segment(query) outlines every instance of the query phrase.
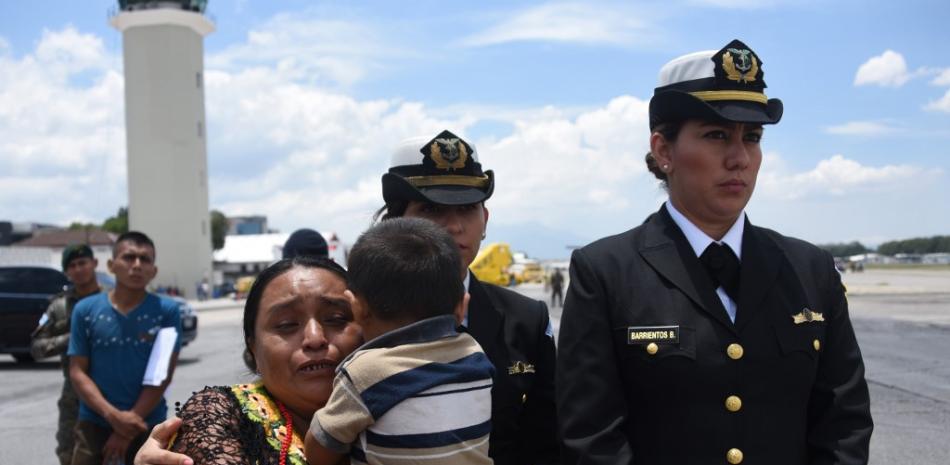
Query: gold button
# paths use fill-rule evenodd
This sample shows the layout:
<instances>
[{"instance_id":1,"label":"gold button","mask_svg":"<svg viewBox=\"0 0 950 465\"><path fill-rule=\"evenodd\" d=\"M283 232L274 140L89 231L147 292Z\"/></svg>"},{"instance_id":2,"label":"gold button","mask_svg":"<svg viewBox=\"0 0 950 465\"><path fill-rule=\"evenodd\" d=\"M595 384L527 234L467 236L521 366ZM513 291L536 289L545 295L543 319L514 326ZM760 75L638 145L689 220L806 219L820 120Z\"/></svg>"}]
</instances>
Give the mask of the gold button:
<instances>
[{"instance_id":1,"label":"gold button","mask_svg":"<svg viewBox=\"0 0 950 465\"><path fill-rule=\"evenodd\" d=\"M727 460L731 464L736 465L740 464L743 460L743 454L741 450L733 448L728 451L726 456Z\"/></svg>"},{"instance_id":2,"label":"gold button","mask_svg":"<svg viewBox=\"0 0 950 465\"><path fill-rule=\"evenodd\" d=\"M658 345L655 343L651 343L646 346L646 350L648 354L653 355L657 353L658 351Z\"/></svg>"},{"instance_id":3,"label":"gold button","mask_svg":"<svg viewBox=\"0 0 950 465\"><path fill-rule=\"evenodd\" d=\"M821 350L820 349L820 342L818 339L814 339L813 344L814 349L817 351Z\"/></svg>"},{"instance_id":4,"label":"gold button","mask_svg":"<svg viewBox=\"0 0 950 465\"><path fill-rule=\"evenodd\" d=\"M738 360L742 358L744 353L743 347L737 343L731 343L727 348L727 353L730 358L734 360Z\"/></svg>"},{"instance_id":5,"label":"gold button","mask_svg":"<svg viewBox=\"0 0 950 465\"><path fill-rule=\"evenodd\" d=\"M736 412L740 410L742 406L742 400L737 396L732 395L726 398L725 404L726 408L731 412Z\"/></svg>"},{"instance_id":6,"label":"gold button","mask_svg":"<svg viewBox=\"0 0 950 465\"><path fill-rule=\"evenodd\" d=\"M525 403L527 398L527 396L528 395L524 394L522 396L522 403Z\"/></svg>"}]
</instances>

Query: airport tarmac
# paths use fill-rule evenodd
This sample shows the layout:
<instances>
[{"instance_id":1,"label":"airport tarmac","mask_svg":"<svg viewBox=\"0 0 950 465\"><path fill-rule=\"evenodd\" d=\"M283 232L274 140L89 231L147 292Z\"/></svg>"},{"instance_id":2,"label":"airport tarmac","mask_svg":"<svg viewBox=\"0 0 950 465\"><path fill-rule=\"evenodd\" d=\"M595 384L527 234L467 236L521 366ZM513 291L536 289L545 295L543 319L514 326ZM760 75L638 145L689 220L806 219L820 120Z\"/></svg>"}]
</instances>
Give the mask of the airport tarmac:
<instances>
[{"instance_id":1,"label":"airport tarmac","mask_svg":"<svg viewBox=\"0 0 950 465\"><path fill-rule=\"evenodd\" d=\"M950 268L922 268L876 269L868 269L863 272L848 272L842 274L842 282L846 285L852 317L885 318L927 324L950 325Z\"/></svg>"},{"instance_id":2,"label":"airport tarmac","mask_svg":"<svg viewBox=\"0 0 950 465\"><path fill-rule=\"evenodd\" d=\"M950 463L950 365L950 276L950 270L869 270L862 273L845 273L842 279L848 287L851 316L864 357L875 425L871 443L871 464L945 465ZM0 357L0 431L0 464L17 463L56 464L53 452L56 420L56 400L63 379L56 358L31 365L17 365L9 355ZM199 335L196 341L182 350L179 366L167 395L170 405L185 400L195 391L205 386L249 381L252 376L241 361L242 341L241 319L243 302L219 300L195 304L199 314ZM541 284L520 285L516 290L531 297L550 301ZM560 318L561 308L553 307L550 311L555 326Z\"/></svg>"}]
</instances>

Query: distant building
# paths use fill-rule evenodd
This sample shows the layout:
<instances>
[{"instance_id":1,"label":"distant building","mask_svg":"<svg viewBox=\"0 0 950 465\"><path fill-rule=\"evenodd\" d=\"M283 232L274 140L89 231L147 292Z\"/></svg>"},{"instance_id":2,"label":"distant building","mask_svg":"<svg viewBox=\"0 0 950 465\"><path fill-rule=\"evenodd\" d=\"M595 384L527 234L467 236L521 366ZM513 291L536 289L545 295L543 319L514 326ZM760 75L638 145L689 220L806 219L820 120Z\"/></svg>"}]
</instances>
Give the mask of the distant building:
<instances>
[{"instance_id":1,"label":"distant building","mask_svg":"<svg viewBox=\"0 0 950 465\"><path fill-rule=\"evenodd\" d=\"M950 253L930 253L922 256L922 263L926 264L937 265L946 265L950 264Z\"/></svg>"},{"instance_id":2,"label":"distant building","mask_svg":"<svg viewBox=\"0 0 950 465\"><path fill-rule=\"evenodd\" d=\"M914 253L898 253L893 256L897 263L906 264L918 264L922 263L923 255Z\"/></svg>"},{"instance_id":3,"label":"distant building","mask_svg":"<svg viewBox=\"0 0 950 465\"><path fill-rule=\"evenodd\" d=\"M58 229L58 226L38 223L15 223L7 221L0 221L0 246L6 245L10 245L30 237L34 234L41 231Z\"/></svg>"},{"instance_id":4,"label":"distant building","mask_svg":"<svg viewBox=\"0 0 950 465\"><path fill-rule=\"evenodd\" d=\"M267 216L254 215L252 216L243 216L227 217L228 227L227 235L255 235L266 234L270 232L267 227Z\"/></svg>"},{"instance_id":5,"label":"distant building","mask_svg":"<svg viewBox=\"0 0 950 465\"><path fill-rule=\"evenodd\" d=\"M262 234L228 235L225 239L224 247L214 252L214 264L215 284L220 284L226 282L234 282L239 278L245 276L254 276L270 264L281 258L283 245L289 236L286 232L278 234Z\"/></svg>"},{"instance_id":6,"label":"distant building","mask_svg":"<svg viewBox=\"0 0 950 465\"><path fill-rule=\"evenodd\" d=\"M291 233L271 233L267 234L229 235L225 238L224 247L214 252L214 284L233 283L239 278L245 276L254 276L271 264L281 259L284 245ZM320 231L321 235L327 240L329 257L341 265L346 266L348 250L334 231L326 232Z\"/></svg>"},{"instance_id":7,"label":"distant building","mask_svg":"<svg viewBox=\"0 0 950 465\"><path fill-rule=\"evenodd\" d=\"M892 257L872 252L869 253L853 255L847 258L849 262L868 264L885 264L896 263L897 261Z\"/></svg>"},{"instance_id":8,"label":"distant building","mask_svg":"<svg viewBox=\"0 0 950 465\"><path fill-rule=\"evenodd\" d=\"M17 242L9 247L0 247L0 264L7 265L28 265L49 266L57 269L61 269L61 259L63 250L66 246L76 244L86 244L90 246L99 262L97 270L107 272L107 262L112 256L112 249L117 235L98 229L81 229L77 230L57 229L41 229L28 238Z\"/></svg>"}]
</instances>

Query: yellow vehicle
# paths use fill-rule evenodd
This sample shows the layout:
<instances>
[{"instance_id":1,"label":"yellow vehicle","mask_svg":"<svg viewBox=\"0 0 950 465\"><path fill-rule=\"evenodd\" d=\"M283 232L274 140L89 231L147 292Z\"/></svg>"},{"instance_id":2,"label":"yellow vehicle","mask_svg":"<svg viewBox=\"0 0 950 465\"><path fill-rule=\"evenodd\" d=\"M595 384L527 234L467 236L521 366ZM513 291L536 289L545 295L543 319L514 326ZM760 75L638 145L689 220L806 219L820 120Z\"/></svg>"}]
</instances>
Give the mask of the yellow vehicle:
<instances>
[{"instance_id":1,"label":"yellow vehicle","mask_svg":"<svg viewBox=\"0 0 950 465\"><path fill-rule=\"evenodd\" d=\"M519 284L526 283L543 283L545 279L545 275L543 269L540 264L533 260L532 260L512 264L508 270L515 283Z\"/></svg>"},{"instance_id":2,"label":"yellow vehicle","mask_svg":"<svg viewBox=\"0 0 950 465\"><path fill-rule=\"evenodd\" d=\"M502 286L507 285L513 280L507 271L512 262L512 255L508 244L502 243L492 243L482 247L478 254L470 266L470 269L479 281Z\"/></svg>"},{"instance_id":3,"label":"yellow vehicle","mask_svg":"<svg viewBox=\"0 0 950 465\"><path fill-rule=\"evenodd\" d=\"M235 284L235 299L241 299L246 298L246 297L256 278L252 276L239 277Z\"/></svg>"},{"instance_id":4,"label":"yellow vehicle","mask_svg":"<svg viewBox=\"0 0 950 465\"><path fill-rule=\"evenodd\" d=\"M540 264L536 262L532 262L530 263L526 263L524 269L522 273L522 282L526 282L543 283L545 279L544 271Z\"/></svg>"}]
</instances>

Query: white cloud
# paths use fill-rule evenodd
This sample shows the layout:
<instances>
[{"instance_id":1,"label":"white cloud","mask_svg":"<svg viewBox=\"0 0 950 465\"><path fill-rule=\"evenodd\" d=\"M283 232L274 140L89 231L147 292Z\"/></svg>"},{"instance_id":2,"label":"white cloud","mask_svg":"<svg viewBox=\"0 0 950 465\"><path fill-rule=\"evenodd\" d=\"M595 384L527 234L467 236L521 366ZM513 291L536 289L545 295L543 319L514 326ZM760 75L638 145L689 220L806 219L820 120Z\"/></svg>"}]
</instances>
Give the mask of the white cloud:
<instances>
[{"instance_id":1,"label":"white cloud","mask_svg":"<svg viewBox=\"0 0 950 465\"><path fill-rule=\"evenodd\" d=\"M880 136L892 134L903 130L886 122L876 121L853 121L839 125L826 127L825 132L831 134L840 135L863 136Z\"/></svg>"},{"instance_id":2,"label":"white cloud","mask_svg":"<svg viewBox=\"0 0 950 465\"><path fill-rule=\"evenodd\" d=\"M938 169L927 170L913 165L886 165L878 167L867 166L838 154L821 161L811 170L797 173L790 172L785 161L776 153L767 153L764 158L756 188L766 196L781 199L798 199L808 197L845 196L853 194L880 191L898 190L910 183L921 185L941 175L942 171Z\"/></svg>"},{"instance_id":3,"label":"white cloud","mask_svg":"<svg viewBox=\"0 0 950 465\"><path fill-rule=\"evenodd\" d=\"M331 227L352 238L368 224L371 213L381 205L380 176L387 168L391 148L401 139L416 135L435 134L446 127L462 135L479 118L464 114L437 117L421 103L393 101L363 101L286 80L277 70L257 69L236 74L208 72L209 121L217 121L210 131L212 164L211 202L229 214L268 214L271 224L290 229L302 226ZM514 131L508 137L474 140L484 166L496 171L499 188L490 205L495 217L552 224L547 207L556 203L563 212L614 215L628 205L628 184L644 172L640 147L647 146L647 102L631 97L618 97L603 107L567 117L555 107L514 113L531 116L512 120ZM216 126L226 132L215 134ZM225 165L233 168L214 170Z\"/></svg>"},{"instance_id":4,"label":"white cloud","mask_svg":"<svg viewBox=\"0 0 950 465\"><path fill-rule=\"evenodd\" d=\"M904 57L899 53L887 49L883 54L871 58L860 66L856 74L854 81L854 86L871 85L876 85L886 87L899 87L905 84L912 76L908 71Z\"/></svg>"},{"instance_id":5,"label":"white cloud","mask_svg":"<svg viewBox=\"0 0 950 465\"><path fill-rule=\"evenodd\" d=\"M942 70L937 70L937 75L931 82L932 85L941 86L950 86L950 67Z\"/></svg>"},{"instance_id":6,"label":"white cloud","mask_svg":"<svg viewBox=\"0 0 950 465\"><path fill-rule=\"evenodd\" d=\"M395 59L402 59L412 56L410 52L393 45L393 41L381 35L380 29L365 23L317 18L307 13L277 14L249 32L245 42L231 46L222 51L209 56L206 63L207 68L235 71L257 66L277 67L285 74L303 82L325 85L350 85L383 68L385 62Z\"/></svg>"},{"instance_id":7,"label":"white cloud","mask_svg":"<svg viewBox=\"0 0 950 465\"><path fill-rule=\"evenodd\" d=\"M34 56L40 66L51 68L55 75L62 77L88 70L100 70L107 67L109 58L104 51L102 40L98 37L88 34L81 34L71 26L59 31L44 30L41 39L36 48Z\"/></svg>"},{"instance_id":8,"label":"white cloud","mask_svg":"<svg viewBox=\"0 0 950 465\"><path fill-rule=\"evenodd\" d=\"M108 65L116 60L104 51L101 39L92 35L79 33L72 26L60 31L45 31L33 51L19 59L8 53L0 53L0 174L0 195L4 200L4 215L11 219L65 223L90 214L103 217L112 214L125 197L125 182L123 111L123 83L121 75ZM77 76L84 76L83 84L73 83Z\"/></svg>"},{"instance_id":9,"label":"white cloud","mask_svg":"<svg viewBox=\"0 0 950 465\"><path fill-rule=\"evenodd\" d=\"M628 96L614 98L604 107L583 113L575 118L562 117L549 110L549 117L531 121L515 121L515 131L510 135L478 149L486 166L495 169L499 188L492 200L493 208L505 212L497 217L553 225L555 218L610 216L623 212L630 204L629 187L646 172L642 153L648 139L647 102ZM557 206L558 215L552 215L552 206Z\"/></svg>"},{"instance_id":10,"label":"white cloud","mask_svg":"<svg viewBox=\"0 0 950 465\"><path fill-rule=\"evenodd\" d=\"M950 113L950 90L948 90L943 97L928 103L923 107L927 110L944 112Z\"/></svg>"},{"instance_id":11,"label":"white cloud","mask_svg":"<svg viewBox=\"0 0 950 465\"><path fill-rule=\"evenodd\" d=\"M647 23L641 19L645 15L630 8L580 3L559 3L536 6L511 14L511 17L485 30L463 39L461 43L466 46L484 46L523 41L547 41L628 46L642 42L648 33Z\"/></svg>"},{"instance_id":12,"label":"white cloud","mask_svg":"<svg viewBox=\"0 0 950 465\"><path fill-rule=\"evenodd\" d=\"M348 96L299 82L279 68L258 67L238 72L212 71L207 72L207 91L209 128L210 184L213 205L230 214L267 214L271 224L281 228L306 226L340 230L351 238L368 224L371 212L381 204L379 178L388 166L389 151L399 140L419 134L434 133L446 127L464 131L465 125L454 119L435 118L419 103L390 100L359 101Z\"/></svg>"}]
</instances>

